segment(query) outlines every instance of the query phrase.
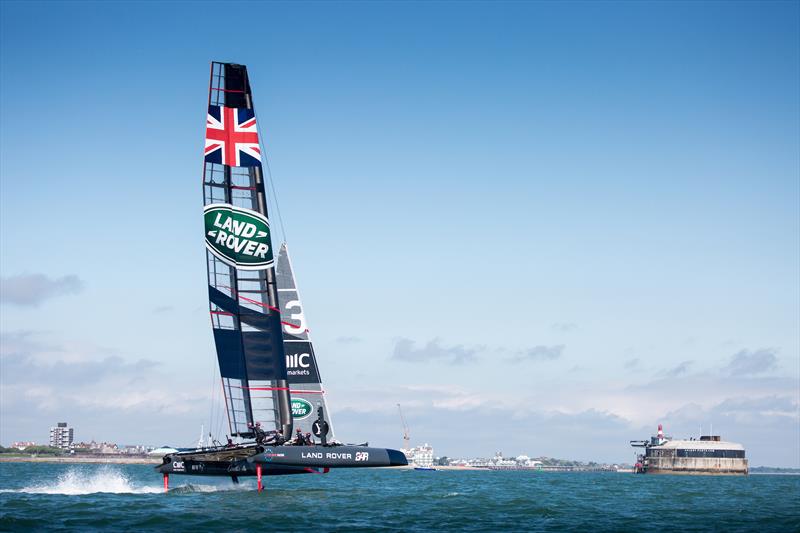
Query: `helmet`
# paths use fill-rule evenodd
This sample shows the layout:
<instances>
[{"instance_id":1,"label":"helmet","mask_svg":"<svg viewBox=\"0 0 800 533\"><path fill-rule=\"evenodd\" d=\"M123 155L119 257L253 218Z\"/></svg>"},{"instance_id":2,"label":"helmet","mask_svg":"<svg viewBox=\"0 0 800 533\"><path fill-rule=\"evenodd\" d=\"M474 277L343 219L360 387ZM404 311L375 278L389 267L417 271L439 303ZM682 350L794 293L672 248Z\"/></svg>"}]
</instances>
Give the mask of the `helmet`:
<instances>
[{"instance_id":1,"label":"helmet","mask_svg":"<svg viewBox=\"0 0 800 533\"><path fill-rule=\"evenodd\" d=\"M301 433L302 435L302 431L299 427L296 431L297 433Z\"/></svg>"}]
</instances>

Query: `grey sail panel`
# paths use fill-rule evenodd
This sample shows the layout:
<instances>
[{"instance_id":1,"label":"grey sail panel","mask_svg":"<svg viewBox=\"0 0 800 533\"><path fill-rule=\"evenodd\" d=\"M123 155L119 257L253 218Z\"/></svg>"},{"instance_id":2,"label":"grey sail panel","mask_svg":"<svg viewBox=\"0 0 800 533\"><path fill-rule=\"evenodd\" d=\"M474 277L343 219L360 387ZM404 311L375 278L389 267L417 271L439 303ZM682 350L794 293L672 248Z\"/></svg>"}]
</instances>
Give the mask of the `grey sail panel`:
<instances>
[{"instance_id":1,"label":"grey sail panel","mask_svg":"<svg viewBox=\"0 0 800 533\"><path fill-rule=\"evenodd\" d=\"M265 430L279 429L289 436L292 422L274 264L270 260L272 256L264 181L260 160L261 151L247 70L243 65L214 62L212 66L210 82L203 183L210 313L231 435L253 436L252 424L260 423Z\"/></svg>"},{"instance_id":2,"label":"grey sail panel","mask_svg":"<svg viewBox=\"0 0 800 533\"><path fill-rule=\"evenodd\" d=\"M287 245L283 243L279 251L276 266L278 294L282 316L282 330L288 380L291 392L293 421L294 427L304 433L312 432L312 425L317 419L318 407L322 406L324 416L329 428L327 435L328 440L333 440L334 434L330 411L327 404L321 376L292 267Z\"/></svg>"}]
</instances>

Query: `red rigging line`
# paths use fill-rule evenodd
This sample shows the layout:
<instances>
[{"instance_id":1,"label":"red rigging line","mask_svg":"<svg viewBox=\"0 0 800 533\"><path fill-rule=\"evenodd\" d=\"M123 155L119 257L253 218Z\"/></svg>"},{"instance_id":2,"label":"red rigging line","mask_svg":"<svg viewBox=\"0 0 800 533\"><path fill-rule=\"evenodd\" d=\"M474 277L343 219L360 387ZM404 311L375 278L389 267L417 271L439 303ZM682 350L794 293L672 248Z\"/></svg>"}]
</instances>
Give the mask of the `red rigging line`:
<instances>
[{"instance_id":1,"label":"red rigging line","mask_svg":"<svg viewBox=\"0 0 800 533\"><path fill-rule=\"evenodd\" d=\"M224 286L220 287L230 290L234 294L236 294L238 298L247 302L261 306L277 312L280 314L280 309L269 305L262 302L257 301L238 294L236 290L230 287ZM285 321L281 321L281 324L295 328L299 326ZM218 312L212 311L212 313L223 314L233 316L233 314L224 312ZM307 327L304 331L304 333L311 332Z\"/></svg>"},{"instance_id":2,"label":"red rigging line","mask_svg":"<svg viewBox=\"0 0 800 533\"><path fill-rule=\"evenodd\" d=\"M239 386L231 385L231 388L260 391L279 391L283 390L298 394L298 393L319 394L323 394L326 392L323 390L299 390L292 389L288 387L257 387Z\"/></svg>"},{"instance_id":3,"label":"red rigging line","mask_svg":"<svg viewBox=\"0 0 800 533\"><path fill-rule=\"evenodd\" d=\"M278 312L280 315L280 309L249 298L243 296L237 293L237 290L233 288L228 286L224 286L220 285L219 287L221 288L230 290L232 294L236 296L240 299L242 299L250 303L256 304L269 309Z\"/></svg>"}]
</instances>

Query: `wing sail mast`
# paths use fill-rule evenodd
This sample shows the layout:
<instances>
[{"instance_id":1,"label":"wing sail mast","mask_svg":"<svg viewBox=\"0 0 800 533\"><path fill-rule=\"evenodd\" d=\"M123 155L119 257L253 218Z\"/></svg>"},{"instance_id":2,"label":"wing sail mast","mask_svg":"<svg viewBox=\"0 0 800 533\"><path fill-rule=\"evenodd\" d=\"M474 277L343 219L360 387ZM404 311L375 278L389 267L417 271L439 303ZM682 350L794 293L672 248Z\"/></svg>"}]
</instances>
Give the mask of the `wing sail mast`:
<instances>
[{"instance_id":1,"label":"wing sail mast","mask_svg":"<svg viewBox=\"0 0 800 533\"><path fill-rule=\"evenodd\" d=\"M213 61L211 68L203 182L210 312L231 436L253 437L252 425L259 422L265 430L279 429L288 439L292 431L291 401L282 338L276 275L272 255L265 190L252 96L246 66ZM252 243L246 238L251 236L250 225L258 235ZM256 256L263 259L257 262L251 259Z\"/></svg>"}]
</instances>

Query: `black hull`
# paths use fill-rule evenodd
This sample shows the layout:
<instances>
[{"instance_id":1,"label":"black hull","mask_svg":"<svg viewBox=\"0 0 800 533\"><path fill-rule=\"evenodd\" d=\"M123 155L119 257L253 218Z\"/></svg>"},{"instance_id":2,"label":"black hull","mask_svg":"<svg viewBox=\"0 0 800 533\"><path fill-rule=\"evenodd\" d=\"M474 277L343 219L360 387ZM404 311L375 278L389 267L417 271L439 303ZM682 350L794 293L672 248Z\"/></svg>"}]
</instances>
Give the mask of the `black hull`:
<instances>
[{"instance_id":1,"label":"black hull","mask_svg":"<svg viewBox=\"0 0 800 533\"><path fill-rule=\"evenodd\" d=\"M408 464L404 454L396 450L358 446L275 446L271 447L248 446L243 447L183 452L165 456L162 464L156 467L157 471L163 474L239 477L244 476L256 476L259 465L262 475L284 475L314 473L322 473L331 468L354 468L404 466Z\"/></svg>"},{"instance_id":2,"label":"black hull","mask_svg":"<svg viewBox=\"0 0 800 533\"><path fill-rule=\"evenodd\" d=\"M245 460L232 462L195 460L187 459L174 461L160 465L155 469L160 473L174 475L216 476L235 477L257 476L256 464ZM295 466L284 466L262 465L262 475L283 475L317 473L321 472L311 468Z\"/></svg>"},{"instance_id":3,"label":"black hull","mask_svg":"<svg viewBox=\"0 0 800 533\"><path fill-rule=\"evenodd\" d=\"M281 446L268 448L255 456L251 460L257 463L274 466L298 466L322 468L354 468L404 466L408 464L405 455L400 451L389 449L346 445L344 446Z\"/></svg>"}]
</instances>

